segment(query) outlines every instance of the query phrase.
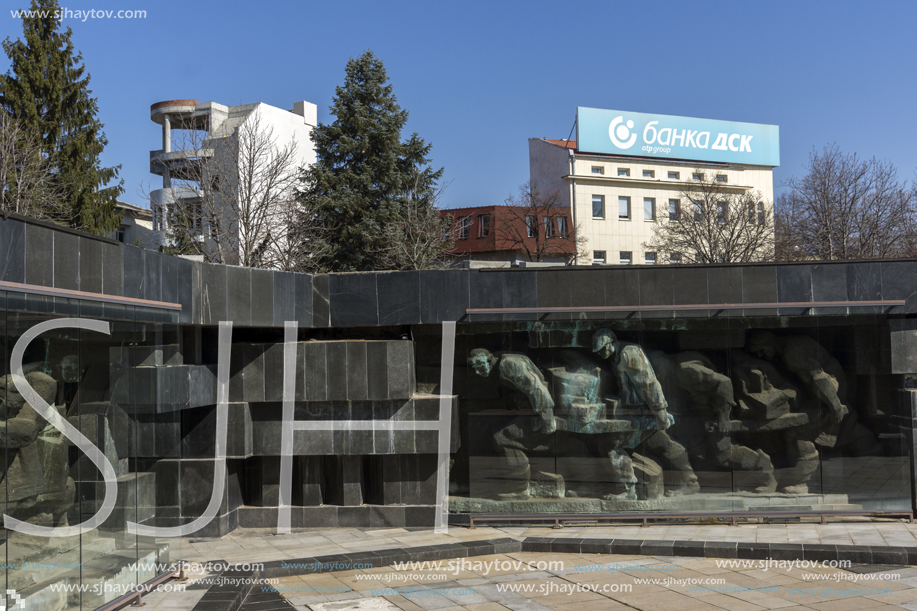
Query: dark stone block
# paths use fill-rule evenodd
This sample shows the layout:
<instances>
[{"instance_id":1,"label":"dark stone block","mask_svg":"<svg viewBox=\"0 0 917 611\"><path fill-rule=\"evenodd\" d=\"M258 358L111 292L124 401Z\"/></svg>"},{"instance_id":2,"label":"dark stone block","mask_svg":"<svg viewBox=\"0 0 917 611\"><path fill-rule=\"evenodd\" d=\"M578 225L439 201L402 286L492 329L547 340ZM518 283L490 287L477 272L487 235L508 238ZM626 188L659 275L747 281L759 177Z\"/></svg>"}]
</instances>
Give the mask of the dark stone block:
<instances>
[{"instance_id":1,"label":"dark stone block","mask_svg":"<svg viewBox=\"0 0 917 611\"><path fill-rule=\"evenodd\" d=\"M813 301L844 301L848 300L846 264L820 264L813 266L812 272ZM846 314L846 307L837 308L817 308L814 313L824 315L841 315Z\"/></svg>"},{"instance_id":2,"label":"dark stone block","mask_svg":"<svg viewBox=\"0 0 917 611\"><path fill-rule=\"evenodd\" d=\"M303 508L303 527L307 528L338 527L337 516L338 507L329 505L318 507L307 507Z\"/></svg>"},{"instance_id":3,"label":"dark stone block","mask_svg":"<svg viewBox=\"0 0 917 611\"><path fill-rule=\"evenodd\" d=\"M887 565L907 565L909 560L906 548L894 546L870 546L870 550L872 557L872 564Z\"/></svg>"},{"instance_id":4,"label":"dark stone block","mask_svg":"<svg viewBox=\"0 0 917 611\"><path fill-rule=\"evenodd\" d=\"M638 269L603 269L600 273L604 278L606 302L607 306L640 306L640 281ZM629 311L606 313L606 318L632 318L639 317L639 314Z\"/></svg>"},{"instance_id":5,"label":"dark stone block","mask_svg":"<svg viewBox=\"0 0 917 611\"><path fill-rule=\"evenodd\" d=\"M707 268L684 268L675 266L673 270L673 303L685 305L702 304L709 303L708 296Z\"/></svg>"},{"instance_id":6,"label":"dark stone block","mask_svg":"<svg viewBox=\"0 0 917 611\"><path fill-rule=\"evenodd\" d=\"M273 402L283 402L284 355L285 347L283 343L268 344L263 356L264 369L263 373L264 381L264 401ZM297 366L296 371L301 370Z\"/></svg>"},{"instance_id":7,"label":"dark stone block","mask_svg":"<svg viewBox=\"0 0 917 611\"><path fill-rule=\"evenodd\" d=\"M503 273L478 270L471 270L469 274L470 294L470 308L500 308L504 307L503 298Z\"/></svg>"},{"instance_id":8,"label":"dark stone block","mask_svg":"<svg viewBox=\"0 0 917 611\"><path fill-rule=\"evenodd\" d=\"M251 326L273 326L273 294L274 274L271 270L253 269L251 273Z\"/></svg>"},{"instance_id":9,"label":"dark stone block","mask_svg":"<svg viewBox=\"0 0 917 611\"><path fill-rule=\"evenodd\" d=\"M327 353L328 400L335 401L344 401L348 399L347 392L347 347L345 342L329 342L325 344Z\"/></svg>"},{"instance_id":10,"label":"dark stone block","mask_svg":"<svg viewBox=\"0 0 917 611\"><path fill-rule=\"evenodd\" d=\"M551 553L580 553L581 549L581 539L575 538L555 538L551 545Z\"/></svg>"},{"instance_id":11,"label":"dark stone block","mask_svg":"<svg viewBox=\"0 0 917 611\"><path fill-rule=\"evenodd\" d=\"M659 541L645 540L641 546L641 555L654 556L672 556L674 542L670 541Z\"/></svg>"},{"instance_id":12,"label":"dark stone block","mask_svg":"<svg viewBox=\"0 0 917 611\"><path fill-rule=\"evenodd\" d=\"M638 270L639 275L640 305L651 306L659 306L672 305L674 301L674 269L668 266L648 266Z\"/></svg>"},{"instance_id":13,"label":"dark stone block","mask_svg":"<svg viewBox=\"0 0 917 611\"><path fill-rule=\"evenodd\" d=\"M619 555L640 555L642 554L641 550L644 540L612 539L611 553Z\"/></svg>"},{"instance_id":14,"label":"dark stone block","mask_svg":"<svg viewBox=\"0 0 917 611\"><path fill-rule=\"evenodd\" d=\"M318 328L322 328L330 326L330 303L329 276L326 274L318 274L311 277L312 281L312 313L311 317L312 321L310 326ZM299 292L299 284L297 287L297 295Z\"/></svg>"},{"instance_id":15,"label":"dark stone block","mask_svg":"<svg viewBox=\"0 0 917 611\"><path fill-rule=\"evenodd\" d=\"M388 364L387 372L388 382L388 397L392 399L403 399L410 398L416 390L416 384L414 364L413 342L392 340L387 342Z\"/></svg>"},{"instance_id":16,"label":"dark stone block","mask_svg":"<svg viewBox=\"0 0 917 611\"><path fill-rule=\"evenodd\" d=\"M503 272L503 300L505 308L530 308L537 307L538 299L536 274L532 272L521 271ZM525 314L509 314L504 316L504 320L526 320L530 316Z\"/></svg>"},{"instance_id":17,"label":"dark stone block","mask_svg":"<svg viewBox=\"0 0 917 611\"><path fill-rule=\"evenodd\" d=\"M125 256L122 252L127 249L122 245L118 245L102 243L101 246L102 270L102 293L109 295L126 295L124 284L124 273L123 275Z\"/></svg>"},{"instance_id":18,"label":"dark stone block","mask_svg":"<svg viewBox=\"0 0 917 611\"><path fill-rule=\"evenodd\" d=\"M766 559L769 555L769 544L763 543L753 543L741 542L737 544L737 559Z\"/></svg>"},{"instance_id":19,"label":"dark stone block","mask_svg":"<svg viewBox=\"0 0 917 611\"><path fill-rule=\"evenodd\" d=\"M0 281L26 283L26 224L12 219L4 219L0 215Z\"/></svg>"},{"instance_id":20,"label":"dark stone block","mask_svg":"<svg viewBox=\"0 0 917 611\"><path fill-rule=\"evenodd\" d=\"M580 545L580 553L587 554L587 553L598 554L611 554L611 539L582 539Z\"/></svg>"},{"instance_id":21,"label":"dark stone block","mask_svg":"<svg viewBox=\"0 0 917 611\"><path fill-rule=\"evenodd\" d=\"M379 341L365 341L366 353L367 397L371 400L384 400L389 397L388 388L388 375L387 375L389 364L387 347L389 342Z\"/></svg>"},{"instance_id":22,"label":"dark stone block","mask_svg":"<svg viewBox=\"0 0 917 611\"><path fill-rule=\"evenodd\" d=\"M164 254L161 258L161 300L170 303L178 303L178 261L187 261L178 257Z\"/></svg>"},{"instance_id":23,"label":"dark stone block","mask_svg":"<svg viewBox=\"0 0 917 611\"><path fill-rule=\"evenodd\" d=\"M233 348L242 349L243 368L241 372L243 384L243 401L252 402L263 402L265 398L265 369L264 352L265 344L238 344Z\"/></svg>"},{"instance_id":24,"label":"dark stone block","mask_svg":"<svg viewBox=\"0 0 917 611\"><path fill-rule=\"evenodd\" d=\"M526 537L522 542L522 552L552 553L554 550L552 545L555 540L554 538L532 537ZM491 543L491 555L493 547Z\"/></svg>"},{"instance_id":25,"label":"dark stone block","mask_svg":"<svg viewBox=\"0 0 917 611\"><path fill-rule=\"evenodd\" d=\"M882 291L883 299L890 300L907 300L905 306L897 306L888 310L892 313L917 311L917 297L915 293L917 289L917 264L910 262L885 262L880 264L882 277Z\"/></svg>"},{"instance_id":26,"label":"dark stone block","mask_svg":"<svg viewBox=\"0 0 917 611\"><path fill-rule=\"evenodd\" d=\"M494 545L494 554L500 554L517 553L521 552L521 544L519 541L509 538L500 538L489 541Z\"/></svg>"},{"instance_id":27,"label":"dark stone block","mask_svg":"<svg viewBox=\"0 0 917 611\"><path fill-rule=\"evenodd\" d=\"M404 507L390 506L369 506L370 510L370 527L405 527L405 516Z\"/></svg>"},{"instance_id":28,"label":"dark stone block","mask_svg":"<svg viewBox=\"0 0 917 611\"><path fill-rule=\"evenodd\" d=\"M25 283L34 285L52 287L54 275L54 250L53 233L50 229L30 224L25 224Z\"/></svg>"},{"instance_id":29,"label":"dark stone block","mask_svg":"<svg viewBox=\"0 0 917 611\"><path fill-rule=\"evenodd\" d=\"M736 267L713 267L708 270L708 298L710 304L737 304L742 302L743 296L743 275L742 268ZM717 316L725 317L742 316L742 310L722 310Z\"/></svg>"},{"instance_id":30,"label":"dark stone block","mask_svg":"<svg viewBox=\"0 0 917 611\"><path fill-rule=\"evenodd\" d=\"M773 543L769 545L769 558L775 560L804 560L804 549L802 544L781 544Z\"/></svg>"},{"instance_id":31,"label":"dark stone block","mask_svg":"<svg viewBox=\"0 0 917 611\"><path fill-rule=\"evenodd\" d=\"M202 317L203 281L202 277L203 271L203 263L196 262L192 262L191 273L192 307L191 317L192 323L198 325L202 324Z\"/></svg>"},{"instance_id":32,"label":"dark stone block","mask_svg":"<svg viewBox=\"0 0 917 611\"><path fill-rule=\"evenodd\" d=\"M802 559L808 561L816 561L820 562L837 560L838 555L836 545L812 544L803 544L803 554Z\"/></svg>"},{"instance_id":33,"label":"dark stone block","mask_svg":"<svg viewBox=\"0 0 917 611\"><path fill-rule=\"evenodd\" d=\"M485 555L492 555L494 552L494 545L487 541L477 540L479 541L462 541L458 544L467 548L467 557ZM522 543L522 547L521 551L528 551L525 546L527 541L534 538L527 538Z\"/></svg>"},{"instance_id":34,"label":"dark stone block","mask_svg":"<svg viewBox=\"0 0 917 611\"><path fill-rule=\"evenodd\" d=\"M388 272L376 274L378 301L379 325L416 324L420 323L420 273L416 271L405 271L401 272Z\"/></svg>"},{"instance_id":35,"label":"dark stone block","mask_svg":"<svg viewBox=\"0 0 917 611\"><path fill-rule=\"evenodd\" d=\"M175 285L174 303L179 303L182 307L179 322L185 324L190 324L193 320L194 301L193 296L193 281L192 277L194 269L194 263L190 260L178 257L167 257L169 273L174 273Z\"/></svg>"},{"instance_id":36,"label":"dark stone block","mask_svg":"<svg viewBox=\"0 0 917 611\"><path fill-rule=\"evenodd\" d=\"M79 290L92 293L102 293L102 242L98 240L83 238L79 238Z\"/></svg>"},{"instance_id":37,"label":"dark stone block","mask_svg":"<svg viewBox=\"0 0 917 611\"><path fill-rule=\"evenodd\" d=\"M326 352L327 343L321 342L309 342L304 344L305 354L305 377L306 401L322 401L329 400L328 383L328 364Z\"/></svg>"},{"instance_id":38,"label":"dark stone block","mask_svg":"<svg viewBox=\"0 0 917 611\"><path fill-rule=\"evenodd\" d=\"M139 248L127 246L122 246L122 252L123 258L124 296L139 299L143 299L144 265L143 251Z\"/></svg>"},{"instance_id":39,"label":"dark stone block","mask_svg":"<svg viewBox=\"0 0 917 611\"><path fill-rule=\"evenodd\" d=\"M329 287L331 326L338 327L371 326L377 325L379 320L378 309L378 299L376 289L376 273L351 273L347 274L329 274Z\"/></svg>"},{"instance_id":40,"label":"dark stone block","mask_svg":"<svg viewBox=\"0 0 917 611\"><path fill-rule=\"evenodd\" d=\"M714 558L737 558L737 542L722 542L708 541L704 543L704 553L705 557Z\"/></svg>"},{"instance_id":41,"label":"dark stone block","mask_svg":"<svg viewBox=\"0 0 917 611\"><path fill-rule=\"evenodd\" d=\"M162 301L162 260L165 256L155 251L142 250L143 281L141 289L142 297L147 300Z\"/></svg>"},{"instance_id":42,"label":"dark stone block","mask_svg":"<svg viewBox=\"0 0 917 611\"><path fill-rule=\"evenodd\" d=\"M313 276L306 274L295 274L294 279L294 292L293 318L298 321L300 328L307 328L315 326L313 323Z\"/></svg>"},{"instance_id":43,"label":"dark stone block","mask_svg":"<svg viewBox=\"0 0 917 611\"><path fill-rule=\"evenodd\" d=\"M837 545L837 560L849 561L854 564L872 564L872 555L870 547L866 546L846 545Z\"/></svg>"},{"instance_id":44,"label":"dark stone block","mask_svg":"<svg viewBox=\"0 0 917 611\"><path fill-rule=\"evenodd\" d=\"M744 303L771 303L777 301L777 267L772 265L750 266L742 268L742 295Z\"/></svg>"},{"instance_id":45,"label":"dark stone block","mask_svg":"<svg viewBox=\"0 0 917 611\"><path fill-rule=\"evenodd\" d=\"M469 306L469 272L465 270L443 270L439 271L420 271L421 319L423 323L439 323L445 321L456 321L464 317Z\"/></svg>"},{"instance_id":46,"label":"dark stone block","mask_svg":"<svg viewBox=\"0 0 917 611\"><path fill-rule=\"evenodd\" d=\"M549 271L545 270L536 271L537 307L569 307L573 306L572 287L572 277L564 270Z\"/></svg>"},{"instance_id":47,"label":"dark stone block","mask_svg":"<svg viewBox=\"0 0 917 611\"><path fill-rule=\"evenodd\" d=\"M282 327L286 321L297 320L294 313L294 306L296 299L296 276L290 272L274 272L273 277L273 326Z\"/></svg>"},{"instance_id":48,"label":"dark stone block","mask_svg":"<svg viewBox=\"0 0 917 611\"><path fill-rule=\"evenodd\" d=\"M71 290L80 290L80 262L80 240L77 235L56 231L52 233L54 243L53 252L54 287Z\"/></svg>"},{"instance_id":49,"label":"dark stone block","mask_svg":"<svg viewBox=\"0 0 917 611\"><path fill-rule=\"evenodd\" d=\"M338 507L338 527L368 527L371 525L370 514L370 506L358 506L354 507Z\"/></svg>"},{"instance_id":50,"label":"dark stone block","mask_svg":"<svg viewBox=\"0 0 917 611\"><path fill-rule=\"evenodd\" d=\"M405 509L405 527L430 527L434 526L435 520L435 507L421 506L407 506Z\"/></svg>"},{"instance_id":51,"label":"dark stone block","mask_svg":"<svg viewBox=\"0 0 917 611\"><path fill-rule=\"evenodd\" d=\"M352 401L362 401L368 399L367 380L367 342L359 341L354 342L346 342L346 357L347 363L346 367L347 377L347 398Z\"/></svg>"},{"instance_id":52,"label":"dark stone block","mask_svg":"<svg viewBox=\"0 0 917 611\"><path fill-rule=\"evenodd\" d=\"M205 325L215 325L222 321L230 320L227 316L227 266L211 264L202 264L201 271L201 322Z\"/></svg>"},{"instance_id":53,"label":"dark stone block","mask_svg":"<svg viewBox=\"0 0 917 611\"><path fill-rule=\"evenodd\" d=\"M704 541L674 541L672 548L672 555L684 557L705 557Z\"/></svg>"},{"instance_id":54,"label":"dark stone block","mask_svg":"<svg viewBox=\"0 0 917 611\"><path fill-rule=\"evenodd\" d=\"M784 265L776 268L778 298L778 302L808 302L812 301L812 265Z\"/></svg>"},{"instance_id":55,"label":"dark stone block","mask_svg":"<svg viewBox=\"0 0 917 611\"><path fill-rule=\"evenodd\" d=\"M251 325L252 310L251 309L252 301L251 269L234 266L226 266L226 287L228 319L235 325L247 326Z\"/></svg>"},{"instance_id":56,"label":"dark stone block","mask_svg":"<svg viewBox=\"0 0 917 611\"><path fill-rule=\"evenodd\" d=\"M917 547L903 547L903 548L907 554L908 559L907 564L912 566L917 564Z\"/></svg>"}]
</instances>

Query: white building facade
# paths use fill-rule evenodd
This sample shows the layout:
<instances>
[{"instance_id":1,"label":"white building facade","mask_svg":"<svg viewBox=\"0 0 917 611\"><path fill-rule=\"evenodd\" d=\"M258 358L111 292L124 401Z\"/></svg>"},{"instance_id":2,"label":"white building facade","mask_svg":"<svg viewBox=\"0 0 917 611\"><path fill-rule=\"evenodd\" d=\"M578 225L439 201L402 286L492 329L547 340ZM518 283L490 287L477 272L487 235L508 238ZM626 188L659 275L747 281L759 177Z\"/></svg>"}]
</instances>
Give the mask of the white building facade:
<instances>
[{"instance_id":1,"label":"white building facade","mask_svg":"<svg viewBox=\"0 0 917 611\"><path fill-rule=\"evenodd\" d=\"M543 194L557 193L560 202L571 208L574 225L587 242L580 250L590 254L578 259L576 264L658 264L676 262L664 260L645 246L652 239L654 225L679 218L685 204L682 197L686 186L699 180L712 180L728 191L757 193L760 209L773 207L773 168L779 165L779 145L777 127L773 126L692 119L580 108L578 114L576 140L529 139L531 184Z\"/></svg>"},{"instance_id":2,"label":"white building facade","mask_svg":"<svg viewBox=\"0 0 917 611\"><path fill-rule=\"evenodd\" d=\"M201 211L202 201L215 202L201 191L208 187L201 184L200 175L213 172L228 174L215 178L227 185L225 191L237 197L241 190L238 185L228 185L234 178L229 174L243 172L246 163L241 152L245 147L239 139L252 138L254 134L268 134L273 150L279 151L292 146L294 160L289 166L290 177L317 161L311 134L317 122L317 106L305 101L295 102L291 111L261 103L227 106L213 102L200 103L196 100L172 100L152 104L151 119L162 126L162 149L150 152L150 172L162 177L162 188L150 192L154 238L161 243L167 243L169 226L180 210L192 219L200 240L206 241L210 230L206 220L207 214ZM230 210L234 202L222 202L220 206ZM247 194L251 201L259 200L257 194ZM227 220L225 225L231 226L236 220Z\"/></svg>"}]
</instances>

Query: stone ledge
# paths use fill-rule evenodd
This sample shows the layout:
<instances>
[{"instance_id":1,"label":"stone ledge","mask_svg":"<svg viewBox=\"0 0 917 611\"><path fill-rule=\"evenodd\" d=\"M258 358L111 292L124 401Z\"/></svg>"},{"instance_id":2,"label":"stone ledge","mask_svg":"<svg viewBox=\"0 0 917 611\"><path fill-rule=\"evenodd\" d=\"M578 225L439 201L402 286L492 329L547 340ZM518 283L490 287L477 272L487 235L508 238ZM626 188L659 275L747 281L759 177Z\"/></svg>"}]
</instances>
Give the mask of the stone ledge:
<instances>
[{"instance_id":1,"label":"stone ledge","mask_svg":"<svg viewBox=\"0 0 917 611\"><path fill-rule=\"evenodd\" d=\"M587 553L742 559L750 560L799 561L849 561L854 564L899 565L917 565L917 547L769 543L747 542L675 541L661 540L598 539L528 537L521 542L521 551L547 553Z\"/></svg>"}]
</instances>

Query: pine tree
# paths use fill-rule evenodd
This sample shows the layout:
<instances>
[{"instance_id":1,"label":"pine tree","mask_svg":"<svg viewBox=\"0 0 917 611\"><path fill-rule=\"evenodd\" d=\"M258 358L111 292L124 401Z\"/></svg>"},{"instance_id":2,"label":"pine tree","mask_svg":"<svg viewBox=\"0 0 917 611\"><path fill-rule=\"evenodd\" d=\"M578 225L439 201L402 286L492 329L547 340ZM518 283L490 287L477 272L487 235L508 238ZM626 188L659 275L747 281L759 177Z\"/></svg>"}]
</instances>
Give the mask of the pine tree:
<instances>
[{"instance_id":1,"label":"pine tree","mask_svg":"<svg viewBox=\"0 0 917 611\"><path fill-rule=\"evenodd\" d=\"M0 106L20 121L27 130L40 135L43 152L52 165L54 178L62 194L62 202L48 215L56 222L105 236L119 227L120 217L116 209L116 199L123 191L123 180L109 187L117 179L120 166L106 168L101 166L99 157L107 141L98 118L98 105L89 88L90 77L71 41L72 30L60 31L61 20L57 0L32 0L30 16L23 17L24 40L11 41L8 37L2 44L12 66L6 75L0 75Z\"/></svg>"},{"instance_id":2,"label":"pine tree","mask_svg":"<svg viewBox=\"0 0 917 611\"><path fill-rule=\"evenodd\" d=\"M431 147L415 133L402 143L401 133L409 114L398 105L383 64L370 50L358 58L347 61L345 85L338 86L330 110L336 118L331 125L319 124L312 132L318 161L303 173L304 190L300 197L306 214L312 219L319 219L324 228L321 243L303 244L305 250L326 253L323 267L330 271L354 271L378 269L385 266L384 258L378 255L389 250L387 242L398 234L385 229L403 217L404 208L409 198L423 196L432 202L436 184L444 171L430 169L428 157Z\"/></svg>"}]
</instances>

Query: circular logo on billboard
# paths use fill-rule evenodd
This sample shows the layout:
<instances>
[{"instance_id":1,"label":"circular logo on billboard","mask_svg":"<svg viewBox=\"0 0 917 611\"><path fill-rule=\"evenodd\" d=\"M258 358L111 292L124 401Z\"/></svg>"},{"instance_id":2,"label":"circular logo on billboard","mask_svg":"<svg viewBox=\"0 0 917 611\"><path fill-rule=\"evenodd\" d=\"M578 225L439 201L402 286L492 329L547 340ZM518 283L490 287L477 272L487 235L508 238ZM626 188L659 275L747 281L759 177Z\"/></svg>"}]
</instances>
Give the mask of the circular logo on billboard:
<instances>
[{"instance_id":1,"label":"circular logo on billboard","mask_svg":"<svg viewBox=\"0 0 917 611\"><path fill-rule=\"evenodd\" d=\"M620 149L629 149L636 141L636 134L631 134L630 131L634 126L634 121L628 120L625 124L623 116L619 116L611 121L609 128L609 136L614 145Z\"/></svg>"}]
</instances>

